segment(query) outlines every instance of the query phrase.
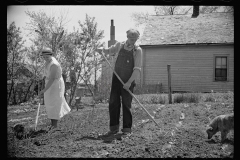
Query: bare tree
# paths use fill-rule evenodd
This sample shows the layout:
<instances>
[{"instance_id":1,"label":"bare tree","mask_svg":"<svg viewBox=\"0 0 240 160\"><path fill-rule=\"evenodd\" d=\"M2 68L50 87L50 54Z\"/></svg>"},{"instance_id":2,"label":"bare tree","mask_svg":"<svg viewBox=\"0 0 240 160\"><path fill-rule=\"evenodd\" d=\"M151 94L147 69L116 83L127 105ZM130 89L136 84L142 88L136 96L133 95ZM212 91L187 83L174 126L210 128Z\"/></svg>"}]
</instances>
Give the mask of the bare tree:
<instances>
[{"instance_id":1,"label":"bare tree","mask_svg":"<svg viewBox=\"0 0 240 160\"><path fill-rule=\"evenodd\" d=\"M188 13L192 8L192 6L154 6L154 15L167 15L184 14L188 14ZM139 12L141 13L135 12L131 15L131 16L135 22L135 25L138 26L145 24L146 24L147 21L149 16L149 13Z\"/></svg>"},{"instance_id":2,"label":"bare tree","mask_svg":"<svg viewBox=\"0 0 240 160\"><path fill-rule=\"evenodd\" d=\"M186 12L185 9L184 9L180 6L154 6L154 10L156 15L169 15L182 14Z\"/></svg>"},{"instance_id":3,"label":"bare tree","mask_svg":"<svg viewBox=\"0 0 240 160\"><path fill-rule=\"evenodd\" d=\"M234 6L224 6L224 12L234 12Z\"/></svg>"},{"instance_id":4,"label":"bare tree","mask_svg":"<svg viewBox=\"0 0 240 160\"><path fill-rule=\"evenodd\" d=\"M47 47L51 48L55 55L59 48L58 48L64 35L64 25L67 24L63 22L66 21L65 15L63 13L60 15L61 16L56 18L53 16L48 16L45 12L41 11L37 12L31 11L33 12L27 11L26 10L26 14L30 17L30 23L27 23L27 28L31 33L36 35L38 40L45 46L43 47Z\"/></svg>"},{"instance_id":5,"label":"bare tree","mask_svg":"<svg viewBox=\"0 0 240 160\"><path fill-rule=\"evenodd\" d=\"M54 54L61 64L61 65L65 66L65 62L63 56L58 54L62 54L62 52L59 52L60 48L64 42L63 40L66 34L65 32L64 34L64 27L68 21L67 16L68 12L60 11L60 15L59 17L51 16L47 15L45 12L40 10L41 11L35 12L26 11L26 13L30 18L30 23L27 23L27 25L26 29L30 31L30 34L34 37L32 40L33 43L36 47L38 51L34 51L33 53L33 48L31 53L36 55L32 56L36 58L37 61L40 51L41 51L43 47L47 47L51 48L54 53ZM63 77L65 83L67 78L66 74L67 72L66 67L63 67ZM37 64L34 65L37 66ZM66 93L65 96L66 98Z\"/></svg>"},{"instance_id":6,"label":"bare tree","mask_svg":"<svg viewBox=\"0 0 240 160\"><path fill-rule=\"evenodd\" d=\"M97 22L95 22L95 18L93 17L89 17L86 13L86 17L83 22L79 21L79 26L80 26L79 30L75 30L71 33L66 35L63 40L64 44L60 44L60 49L64 56L65 62L65 69L66 67L68 71L67 74L69 75L70 79L70 87L69 102L68 100L69 105L71 105L73 100L74 99L76 90L78 86L78 83L83 82L84 82L88 85L89 84L89 80L99 68L100 63L101 59L100 55L96 55L94 51L95 49L100 47L104 45L99 41L103 38L103 31L98 31L97 28ZM92 89L89 88L91 91L92 93Z\"/></svg>"},{"instance_id":7,"label":"bare tree","mask_svg":"<svg viewBox=\"0 0 240 160\"><path fill-rule=\"evenodd\" d=\"M163 15L167 15L186 14L193 13L193 6L154 6L154 15L163 16ZM232 12L234 11L234 7L232 6L199 6L199 13L201 14L206 13L223 12ZM150 15L146 12L147 13L141 12L134 12L131 16L134 21L135 21L135 25L138 26L146 24L148 20L149 16Z\"/></svg>"},{"instance_id":8,"label":"bare tree","mask_svg":"<svg viewBox=\"0 0 240 160\"><path fill-rule=\"evenodd\" d=\"M134 21L135 21L135 25L138 26L146 24L148 19L149 14L147 13L142 12L138 13L139 12L134 12L131 16Z\"/></svg>"},{"instance_id":9,"label":"bare tree","mask_svg":"<svg viewBox=\"0 0 240 160\"><path fill-rule=\"evenodd\" d=\"M24 55L25 49L23 46L24 42L21 37L20 34L21 32L19 27L18 29L13 21L7 29L7 82L8 86L7 95L7 104L9 104L12 94L13 93L15 88L15 83L16 85L18 80L19 74L19 70L24 64ZM13 103L17 103L16 100L17 99L14 99L15 102ZM15 97L15 93L14 96Z\"/></svg>"},{"instance_id":10,"label":"bare tree","mask_svg":"<svg viewBox=\"0 0 240 160\"><path fill-rule=\"evenodd\" d=\"M219 10L221 6L201 6L199 12L200 14L207 13L211 13L218 12L218 10Z\"/></svg>"}]
</instances>

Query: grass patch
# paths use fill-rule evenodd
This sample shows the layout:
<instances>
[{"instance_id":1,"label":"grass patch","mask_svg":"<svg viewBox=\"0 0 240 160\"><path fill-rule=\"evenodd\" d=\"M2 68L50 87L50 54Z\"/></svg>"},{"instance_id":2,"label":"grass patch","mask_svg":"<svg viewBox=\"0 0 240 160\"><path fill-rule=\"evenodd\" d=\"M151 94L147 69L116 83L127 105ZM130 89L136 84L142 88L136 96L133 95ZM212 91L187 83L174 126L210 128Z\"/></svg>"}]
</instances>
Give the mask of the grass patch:
<instances>
[{"instance_id":1,"label":"grass patch","mask_svg":"<svg viewBox=\"0 0 240 160\"><path fill-rule=\"evenodd\" d=\"M205 96L205 98L204 102L215 102L215 99L212 94L209 94Z\"/></svg>"},{"instance_id":2,"label":"grass patch","mask_svg":"<svg viewBox=\"0 0 240 160\"><path fill-rule=\"evenodd\" d=\"M167 104L168 102L168 94L145 94L143 95L137 95L138 100L143 104ZM173 99L173 103L199 103L201 99L202 98L200 93L176 93L172 95Z\"/></svg>"},{"instance_id":3,"label":"grass patch","mask_svg":"<svg viewBox=\"0 0 240 160\"><path fill-rule=\"evenodd\" d=\"M203 98L202 98L204 102L230 102L234 100L234 94L233 92L221 93L215 93L211 92L213 93L207 93L203 94Z\"/></svg>"},{"instance_id":4,"label":"grass patch","mask_svg":"<svg viewBox=\"0 0 240 160\"><path fill-rule=\"evenodd\" d=\"M139 103L146 104L165 104L168 100L167 95L165 94L144 94L140 95L136 95L136 98L141 102ZM135 100L132 101L135 103Z\"/></svg>"},{"instance_id":5,"label":"grass patch","mask_svg":"<svg viewBox=\"0 0 240 160\"><path fill-rule=\"evenodd\" d=\"M150 101L152 101L149 103L154 104L165 104L166 100L164 96L158 95L154 95L156 96L152 96Z\"/></svg>"}]
</instances>

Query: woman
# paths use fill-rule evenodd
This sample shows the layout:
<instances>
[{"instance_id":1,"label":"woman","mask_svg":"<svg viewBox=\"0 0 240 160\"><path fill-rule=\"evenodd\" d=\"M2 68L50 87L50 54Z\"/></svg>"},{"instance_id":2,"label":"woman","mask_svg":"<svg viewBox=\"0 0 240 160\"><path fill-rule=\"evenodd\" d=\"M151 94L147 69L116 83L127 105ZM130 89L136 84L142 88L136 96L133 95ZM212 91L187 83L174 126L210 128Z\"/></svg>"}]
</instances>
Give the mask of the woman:
<instances>
[{"instance_id":1,"label":"woman","mask_svg":"<svg viewBox=\"0 0 240 160\"><path fill-rule=\"evenodd\" d=\"M58 120L59 120L65 115L69 113L71 109L70 108L66 102L64 95L65 87L64 82L62 76L62 70L60 65L57 60L53 57L51 50L43 50L42 52L42 56L45 61L44 73L45 81L45 87L39 94L39 98L43 93L44 95L44 100L48 118L51 119L51 128L56 128Z\"/></svg>"}]
</instances>

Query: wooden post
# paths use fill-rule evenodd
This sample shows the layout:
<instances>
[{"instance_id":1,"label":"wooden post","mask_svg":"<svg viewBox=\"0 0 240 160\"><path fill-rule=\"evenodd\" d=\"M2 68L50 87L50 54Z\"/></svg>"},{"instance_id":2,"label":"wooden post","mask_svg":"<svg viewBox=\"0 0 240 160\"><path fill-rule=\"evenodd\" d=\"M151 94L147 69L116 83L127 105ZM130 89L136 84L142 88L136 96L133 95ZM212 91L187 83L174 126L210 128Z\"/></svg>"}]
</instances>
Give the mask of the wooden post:
<instances>
[{"instance_id":1,"label":"wooden post","mask_svg":"<svg viewBox=\"0 0 240 160\"><path fill-rule=\"evenodd\" d=\"M167 65L168 75L168 92L169 104L172 104L172 94L171 91L172 93L171 88L171 65Z\"/></svg>"}]
</instances>

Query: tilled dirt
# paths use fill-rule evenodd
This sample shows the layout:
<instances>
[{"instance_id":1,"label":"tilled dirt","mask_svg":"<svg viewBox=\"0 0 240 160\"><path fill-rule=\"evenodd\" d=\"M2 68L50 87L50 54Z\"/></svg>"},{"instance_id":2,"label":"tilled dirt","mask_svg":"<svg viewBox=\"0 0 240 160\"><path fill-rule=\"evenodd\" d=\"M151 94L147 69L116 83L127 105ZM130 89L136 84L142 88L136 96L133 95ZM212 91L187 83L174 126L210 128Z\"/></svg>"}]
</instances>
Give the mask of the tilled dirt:
<instances>
[{"instance_id":1,"label":"tilled dirt","mask_svg":"<svg viewBox=\"0 0 240 160\"><path fill-rule=\"evenodd\" d=\"M34 134L33 138L29 135L19 140L15 135L10 127L17 123L9 118L9 117L22 118L24 114L31 117L32 121L23 124L26 129L25 133L29 133L32 128L36 114L35 112L27 113L21 112L17 115L13 112L8 115L9 123L8 132L8 157L55 157L90 158L141 158L165 158L169 157L174 158L233 158L234 154L234 140L232 131L225 142L221 143L220 133L218 133L210 140L207 139L206 126L209 122L209 120L220 114L225 114L233 112L233 103L207 103L171 104L163 105L159 104L151 105L144 105L145 107L158 123L160 127L157 126L149 117L137 104L133 104L132 110L133 116L133 125L132 129L133 133L129 136L125 137L120 133L114 136L106 137L102 135L108 131L109 118L108 111L108 105L104 104L96 105L94 111L91 107L86 107L77 111L74 110L69 114L62 118L57 129L46 132L42 131L47 131L47 127L50 123L45 114L44 107L41 108L38 129L39 134ZM122 115L120 121L120 126L122 126Z\"/></svg>"}]
</instances>

